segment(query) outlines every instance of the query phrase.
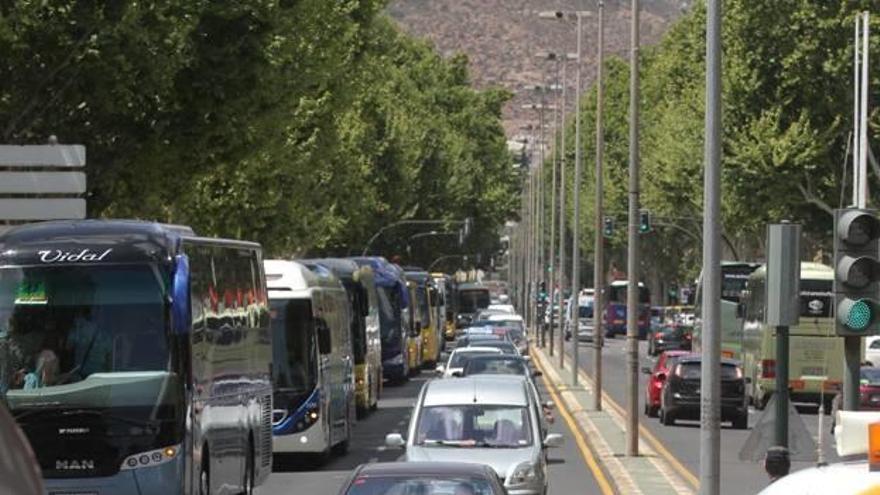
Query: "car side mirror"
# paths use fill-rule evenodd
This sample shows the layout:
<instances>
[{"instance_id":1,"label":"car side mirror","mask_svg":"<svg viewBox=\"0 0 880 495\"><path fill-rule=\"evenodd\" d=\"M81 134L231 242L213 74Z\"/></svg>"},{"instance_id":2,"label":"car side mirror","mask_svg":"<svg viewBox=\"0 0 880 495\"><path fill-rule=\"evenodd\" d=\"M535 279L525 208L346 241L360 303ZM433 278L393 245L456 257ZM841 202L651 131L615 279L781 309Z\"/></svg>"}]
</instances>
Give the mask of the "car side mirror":
<instances>
[{"instance_id":1,"label":"car side mirror","mask_svg":"<svg viewBox=\"0 0 880 495\"><path fill-rule=\"evenodd\" d=\"M456 377L463 377L463 371L454 371L451 375L451 376Z\"/></svg>"},{"instance_id":2,"label":"car side mirror","mask_svg":"<svg viewBox=\"0 0 880 495\"><path fill-rule=\"evenodd\" d=\"M445 369L444 365L440 364L442 365L437 365L435 369L435 373L438 375L442 375L444 373Z\"/></svg>"},{"instance_id":3,"label":"car side mirror","mask_svg":"<svg viewBox=\"0 0 880 495\"><path fill-rule=\"evenodd\" d=\"M658 373L656 376L657 379L661 381L663 381L665 380L667 375L664 373Z\"/></svg>"},{"instance_id":4,"label":"car side mirror","mask_svg":"<svg viewBox=\"0 0 880 495\"><path fill-rule=\"evenodd\" d=\"M527 362L531 362L531 356L521 356L523 360Z\"/></svg>"},{"instance_id":5,"label":"car side mirror","mask_svg":"<svg viewBox=\"0 0 880 495\"><path fill-rule=\"evenodd\" d=\"M406 442L400 433L391 433L386 435L385 442L386 447L393 448L401 448L405 447Z\"/></svg>"},{"instance_id":6,"label":"car side mirror","mask_svg":"<svg viewBox=\"0 0 880 495\"><path fill-rule=\"evenodd\" d=\"M315 326L318 339L318 345L320 354L328 354L332 352L332 346L330 329L326 321L322 318L315 318Z\"/></svg>"},{"instance_id":7,"label":"car side mirror","mask_svg":"<svg viewBox=\"0 0 880 495\"><path fill-rule=\"evenodd\" d=\"M541 404L544 409L550 410L554 409L555 405L552 401L547 401Z\"/></svg>"},{"instance_id":8,"label":"car side mirror","mask_svg":"<svg viewBox=\"0 0 880 495\"><path fill-rule=\"evenodd\" d=\"M642 366L641 371L643 374L651 374L652 372L652 370L648 367L643 367Z\"/></svg>"},{"instance_id":9,"label":"car side mirror","mask_svg":"<svg viewBox=\"0 0 880 495\"><path fill-rule=\"evenodd\" d=\"M564 442L564 438L561 434L555 433L549 433L545 438L542 445L546 448L552 448L561 447Z\"/></svg>"},{"instance_id":10,"label":"car side mirror","mask_svg":"<svg viewBox=\"0 0 880 495\"><path fill-rule=\"evenodd\" d=\"M540 371L536 370L534 372L533 370L532 376L536 378L538 377L542 377L543 375L544 374Z\"/></svg>"}]
</instances>

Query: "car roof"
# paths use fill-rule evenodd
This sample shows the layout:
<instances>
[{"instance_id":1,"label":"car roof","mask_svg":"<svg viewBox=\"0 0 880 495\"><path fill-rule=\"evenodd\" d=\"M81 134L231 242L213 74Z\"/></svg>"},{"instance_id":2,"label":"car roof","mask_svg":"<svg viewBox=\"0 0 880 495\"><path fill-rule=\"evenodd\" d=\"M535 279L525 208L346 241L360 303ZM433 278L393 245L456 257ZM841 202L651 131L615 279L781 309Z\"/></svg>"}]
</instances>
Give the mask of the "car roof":
<instances>
[{"instance_id":1,"label":"car roof","mask_svg":"<svg viewBox=\"0 0 880 495\"><path fill-rule=\"evenodd\" d=\"M674 356L678 361L680 363L685 363L702 362L702 355L699 353L688 352L687 354L679 356ZM727 358L721 358L721 364L735 365L739 366L740 362L736 360Z\"/></svg>"},{"instance_id":2,"label":"car roof","mask_svg":"<svg viewBox=\"0 0 880 495\"><path fill-rule=\"evenodd\" d=\"M440 475L472 477L491 477L495 474L486 465L474 463L454 462L378 462L361 465L357 470L356 476L382 476L405 475Z\"/></svg>"},{"instance_id":3,"label":"car roof","mask_svg":"<svg viewBox=\"0 0 880 495\"><path fill-rule=\"evenodd\" d=\"M517 321L522 322L523 320L522 316L516 314L512 314L508 313L509 314L494 314L488 315L488 321Z\"/></svg>"},{"instance_id":4,"label":"car roof","mask_svg":"<svg viewBox=\"0 0 880 495\"><path fill-rule=\"evenodd\" d=\"M493 353L491 354L484 354L470 358L468 358L468 363L475 361L485 360L504 361L514 361L521 362L525 365L526 361L522 356L510 354L499 354Z\"/></svg>"},{"instance_id":5,"label":"car roof","mask_svg":"<svg viewBox=\"0 0 880 495\"><path fill-rule=\"evenodd\" d=\"M468 346L464 347L456 348L452 353L464 353L481 352L490 353L501 352L497 347L477 346Z\"/></svg>"},{"instance_id":6,"label":"car roof","mask_svg":"<svg viewBox=\"0 0 880 495\"><path fill-rule=\"evenodd\" d=\"M432 380L427 383L423 401L423 406L461 405L470 404L528 406L528 396L524 385L526 377L515 375L475 375L454 379L448 379Z\"/></svg>"}]
</instances>

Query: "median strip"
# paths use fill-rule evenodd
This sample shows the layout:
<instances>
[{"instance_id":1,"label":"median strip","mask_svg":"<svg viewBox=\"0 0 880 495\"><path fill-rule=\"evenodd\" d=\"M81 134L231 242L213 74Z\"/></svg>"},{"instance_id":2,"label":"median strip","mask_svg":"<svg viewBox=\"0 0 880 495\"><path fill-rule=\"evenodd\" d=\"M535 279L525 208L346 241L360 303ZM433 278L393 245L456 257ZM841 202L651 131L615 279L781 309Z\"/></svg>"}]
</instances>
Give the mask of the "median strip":
<instances>
[{"instance_id":1,"label":"median strip","mask_svg":"<svg viewBox=\"0 0 880 495\"><path fill-rule=\"evenodd\" d=\"M561 415L588 447L592 460L598 464L598 470L606 480L610 478L615 492L631 494L692 494L697 486L696 479L644 426L640 425L640 431L643 440L640 444L641 455L637 457L627 457L623 455L625 444L624 412L621 407L603 392L603 401L610 406L603 411L593 411L585 408L594 389L592 380L582 371L578 372L583 384L573 388L561 379L562 371L546 355L541 349L533 348L532 354L536 365L542 372L555 402L560 405Z\"/></svg>"}]
</instances>

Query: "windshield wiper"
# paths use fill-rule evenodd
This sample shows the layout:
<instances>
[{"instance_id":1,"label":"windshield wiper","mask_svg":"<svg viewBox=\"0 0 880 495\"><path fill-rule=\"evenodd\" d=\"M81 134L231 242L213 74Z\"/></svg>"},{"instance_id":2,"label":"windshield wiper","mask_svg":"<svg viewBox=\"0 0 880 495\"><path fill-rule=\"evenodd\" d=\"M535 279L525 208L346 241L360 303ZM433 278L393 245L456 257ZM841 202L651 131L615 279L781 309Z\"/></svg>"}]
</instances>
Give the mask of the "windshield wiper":
<instances>
[{"instance_id":1,"label":"windshield wiper","mask_svg":"<svg viewBox=\"0 0 880 495\"><path fill-rule=\"evenodd\" d=\"M476 442L472 440L441 440L429 439L423 441L421 445L435 445L451 447L472 447L476 445Z\"/></svg>"}]
</instances>

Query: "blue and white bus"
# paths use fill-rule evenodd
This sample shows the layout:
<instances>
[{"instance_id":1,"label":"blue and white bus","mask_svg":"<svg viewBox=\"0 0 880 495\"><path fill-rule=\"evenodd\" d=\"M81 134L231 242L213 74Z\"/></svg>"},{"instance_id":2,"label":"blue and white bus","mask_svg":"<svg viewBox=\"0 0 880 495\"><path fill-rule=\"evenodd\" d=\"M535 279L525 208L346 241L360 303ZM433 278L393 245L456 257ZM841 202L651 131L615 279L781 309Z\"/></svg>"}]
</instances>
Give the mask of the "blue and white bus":
<instances>
[{"instance_id":1,"label":"blue and white bus","mask_svg":"<svg viewBox=\"0 0 880 495\"><path fill-rule=\"evenodd\" d=\"M307 266L294 261L266 260L265 265L270 300L274 382L273 444L275 455L296 454L317 454L325 458L332 450L343 454L349 445L356 414L355 384L349 297L340 280L322 265Z\"/></svg>"},{"instance_id":2,"label":"blue and white bus","mask_svg":"<svg viewBox=\"0 0 880 495\"><path fill-rule=\"evenodd\" d=\"M252 493L271 473L271 422L272 400L268 301L259 244L197 237L187 228L125 220L45 222L13 228L0 237L0 397L32 443L49 493L102 494L187 494Z\"/></svg>"}]
</instances>

